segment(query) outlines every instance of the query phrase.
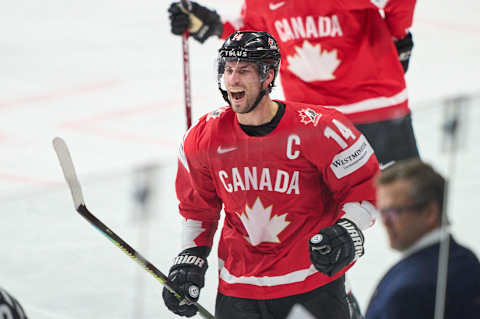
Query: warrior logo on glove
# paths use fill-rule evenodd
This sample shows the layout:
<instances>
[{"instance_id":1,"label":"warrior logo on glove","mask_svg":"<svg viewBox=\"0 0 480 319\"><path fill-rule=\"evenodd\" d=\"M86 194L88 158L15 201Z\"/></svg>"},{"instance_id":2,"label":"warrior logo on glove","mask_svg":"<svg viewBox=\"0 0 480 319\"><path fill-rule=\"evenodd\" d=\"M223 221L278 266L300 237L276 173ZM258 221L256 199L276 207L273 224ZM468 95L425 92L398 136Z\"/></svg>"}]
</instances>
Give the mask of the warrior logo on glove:
<instances>
[{"instance_id":1,"label":"warrior logo on glove","mask_svg":"<svg viewBox=\"0 0 480 319\"><path fill-rule=\"evenodd\" d=\"M364 238L360 229L352 222L346 219L340 219L337 223L332 226L320 230L319 234L312 236L309 242L310 252L310 258L313 264L318 271L329 276L333 276L346 266L353 262L364 254Z\"/></svg>"},{"instance_id":2,"label":"warrior logo on glove","mask_svg":"<svg viewBox=\"0 0 480 319\"><path fill-rule=\"evenodd\" d=\"M177 292L184 297L188 297L192 301L198 301L200 294L200 289L204 287L204 278L208 265L206 258L209 254L210 248L201 246L202 247L195 247L184 250L175 258L168 277L174 286ZM172 293L168 289L164 288L163 293L163 298L165 303L169 310L180 316L191 317L195 315L198 311L197 307L186 300L179 301L177 297Z\"/></svg>"}]
</instances>

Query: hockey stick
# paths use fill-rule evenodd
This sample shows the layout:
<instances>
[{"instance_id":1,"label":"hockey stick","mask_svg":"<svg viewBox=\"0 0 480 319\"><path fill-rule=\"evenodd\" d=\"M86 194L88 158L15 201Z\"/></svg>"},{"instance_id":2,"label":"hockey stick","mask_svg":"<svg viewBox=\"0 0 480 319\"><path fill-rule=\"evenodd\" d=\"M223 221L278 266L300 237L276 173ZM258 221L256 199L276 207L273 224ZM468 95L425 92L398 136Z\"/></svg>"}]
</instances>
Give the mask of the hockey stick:
<instances>
[{"instance_id":1,"label":"hockey stick","mask_svg":"<svg viewBox=\"0 0 480 319\"><path fill-rule=\"evenodd\" d=\"M184 86L184 96L185 108L187 124L187 129L189 129L192 123L191 116L191 89L190 70L189 47L188 39L189 37L188 28L182 36L183 61ZM183 7L190 11L191 11L191 4L189 0L182 0L181 2Z\"/></svg>"},{"instance_id":2,"label":"hockey stick","mask_svg":"<svg viewBox=\"0 0 480 319\"><path fill-rule=\"evenodd\" d=\"M65 142L62 138L57 137L53 139L53 145L61 166L63 173L72 195L75 208L78 213L126 254L150 273L167 289L177 297L179 301L195 305L198 309L201 316L208 319L214 319L214 316L206 309L198 303L191 300L187 297L184 297L174 290L173 285L166 275L165 275L121 238L110 229L101 221L94 216L86 207L81 188L73 163L69 150Z\"/></svg>"},{"instance_id":3,"label":"hockey stick","mask_svg":"<svg viewBox=\"0 0 480 319\"><path fill-rule=\"evenodd\" d=\"M447 213L451 190L455 175L458 152L462 145L461 144L464 140L461 136L461 130L465 125L465 121L469 118L465 115L469 101L466 96L458 96L451 99L447 100L447 105L445 105L443 129L442 147L447 154L447 159L448 163L446 176L447 180L444 190L444 199L443 208L441 214L441 237L439 251L437 279L435 301L435 306L434 319L443 319L445 316L445 310L448 275L448 267L450 240L448 229L448 222Z\"/></svg>"}]
</instances>

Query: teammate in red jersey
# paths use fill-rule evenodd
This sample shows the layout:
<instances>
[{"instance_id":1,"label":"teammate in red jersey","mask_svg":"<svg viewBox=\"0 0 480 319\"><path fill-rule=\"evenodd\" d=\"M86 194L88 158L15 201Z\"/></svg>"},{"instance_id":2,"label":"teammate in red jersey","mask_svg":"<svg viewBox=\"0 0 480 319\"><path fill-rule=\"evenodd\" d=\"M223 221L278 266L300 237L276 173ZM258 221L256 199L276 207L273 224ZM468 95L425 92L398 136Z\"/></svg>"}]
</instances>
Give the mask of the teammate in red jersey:
<instances>
[{"instance_id":1,"label":"teammate in red jersey","mask_svg":"<svg viewBox=\"0 0 480 319\"><path fill-rule=\"evenodd\" d=\"M379 168L376 157L369 143L347 118L334 109L288 101L273 101L270 96L280 63L280 51L274 38L266 32L240 31L231 35L219 49L218 82L220 91L229 105L204 115L186 133L180 150L176 184L180 213L184 218L183 251L177 256L168 276L180 293L197 300L204 281L208 257L223 205L225 219L218 247L219 267L219 283L215 314L215 318L286 318L294 305L299 304L316 318L350 318L344 283L344 274L363 253L363 231L374 223L375 197L373 179ZM167 289L162 293L167 307L176 314L189 317L198 311L194 305L182 304Z\"/></svg>"},{"instance_id":2,"label":"teammate in red jersey","mask_svg":"<svg viewBox=\"0 0 480 319\"><path fill-rule=\"evenodd\" d=\"M236 21L222 20L216 12L193 2L189 17L178 1L169 7L172 32L181 35L187 28L193 37L201 42L214 35L225 38L235 30L262 30L270 33L277 39L283 56L280 72L285 99L295 101L333 107L344 113L369 140L381 164L386 165L391 162L419 156L413 129L404 74L407 70L413 41L408 29L411 25L416 0L282 0L244 0L240 18Z\"/></svg>"}]
</instances>

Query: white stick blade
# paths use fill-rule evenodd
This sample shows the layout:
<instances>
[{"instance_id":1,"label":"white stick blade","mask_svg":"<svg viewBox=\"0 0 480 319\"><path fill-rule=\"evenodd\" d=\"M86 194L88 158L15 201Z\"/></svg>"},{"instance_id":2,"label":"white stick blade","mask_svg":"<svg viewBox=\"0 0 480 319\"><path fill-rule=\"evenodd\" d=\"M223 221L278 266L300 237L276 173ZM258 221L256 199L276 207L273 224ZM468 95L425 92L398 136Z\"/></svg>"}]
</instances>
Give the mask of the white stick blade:
<instances>
[{"instance_id":1,"label":"white stick blade","mask_svg":"<svg viewBox=\"0 0 480 319\"><path fill-rule=\"evenodd\" d=\"M66 181L69 187L74 201L75 209L78 209L79 206L83 204L84 206L84 200L81 188L74 166L71 156L70 152L64 140L59 137L55 137L52 142Z\"/></svg>"}]
</instances>

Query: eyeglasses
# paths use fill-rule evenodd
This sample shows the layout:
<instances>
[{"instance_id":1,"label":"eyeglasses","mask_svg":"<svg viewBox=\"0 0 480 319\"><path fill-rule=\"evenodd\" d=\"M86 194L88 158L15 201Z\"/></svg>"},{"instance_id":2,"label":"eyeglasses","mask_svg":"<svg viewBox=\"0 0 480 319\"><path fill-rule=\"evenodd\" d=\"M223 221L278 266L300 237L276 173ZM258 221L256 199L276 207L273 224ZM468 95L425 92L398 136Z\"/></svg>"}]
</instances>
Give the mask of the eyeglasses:
<instances>
[{"instance_id":1,"label":"eyeglasses","mask_svg":"<svg viewBox=\"0 0 480 319\"><path fill-rule=\"evenodd\" d=\"M403 206L392 207L379 210L380 214L386 217L393 217L395 218L404 213L410 211L417 211L425 207L428 203L429 202L419 202L421 203L417 203Z\"/></svg>"}]
</instances>

